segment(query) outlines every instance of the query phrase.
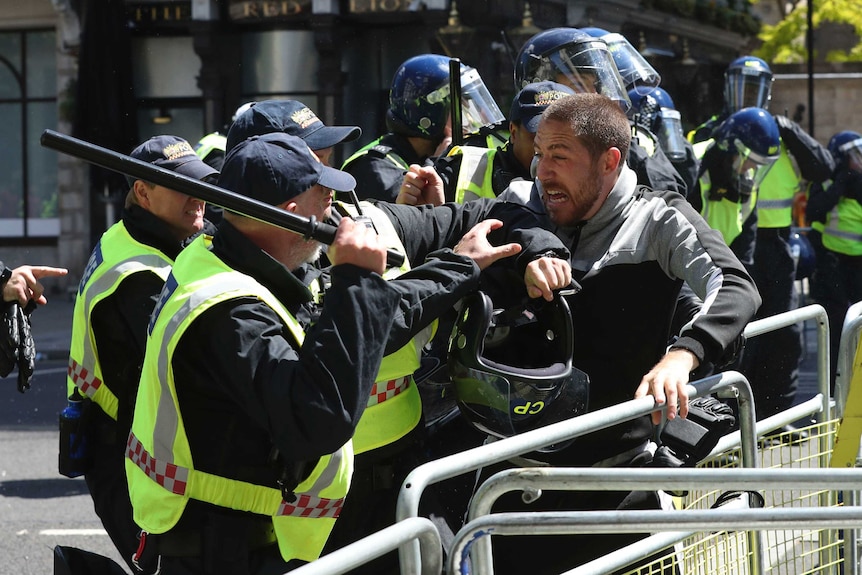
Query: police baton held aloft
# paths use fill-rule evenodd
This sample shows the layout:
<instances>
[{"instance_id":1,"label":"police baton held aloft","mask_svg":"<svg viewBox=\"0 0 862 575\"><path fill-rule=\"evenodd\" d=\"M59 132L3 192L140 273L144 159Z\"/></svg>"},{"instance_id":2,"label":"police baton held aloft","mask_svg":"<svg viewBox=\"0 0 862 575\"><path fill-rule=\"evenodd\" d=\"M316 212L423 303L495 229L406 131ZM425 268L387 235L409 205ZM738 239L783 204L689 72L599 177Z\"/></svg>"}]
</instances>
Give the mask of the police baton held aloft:
<instances>
[{"instance_id":1,"label":"police baton held aloft","mask_svg":"<svg viewBox=\"0 0 862 575\"><path fill-rule=\"evenodd\" d=\"M329 224L282 210L260 201L240 195L231 191L154 165L100 146L51 130L46 130L41 134L40 145L86 161L90 163L171 189L202 200L225 209L301 235L328 245L334 241L337 228ZM404 255L390 249L387 252L387 265L397 267L403 265Z\"/></svg>"}]
</instances>

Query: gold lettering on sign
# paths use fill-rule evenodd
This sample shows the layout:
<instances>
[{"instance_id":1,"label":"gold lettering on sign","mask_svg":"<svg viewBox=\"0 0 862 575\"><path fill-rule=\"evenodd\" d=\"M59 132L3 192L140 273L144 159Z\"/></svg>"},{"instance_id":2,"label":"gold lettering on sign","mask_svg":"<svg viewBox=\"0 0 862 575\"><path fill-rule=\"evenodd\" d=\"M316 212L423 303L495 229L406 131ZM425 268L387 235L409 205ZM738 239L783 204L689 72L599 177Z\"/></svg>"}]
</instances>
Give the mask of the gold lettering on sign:
<instances>
[{"instance_id":1,"label":"gold lettering on sign","mask_svg":"<svg viewBox=\"0 0 862 575\"><path fill-rule=\"evenodd\" d=\"M387 12L394 12L407 10L409 4L409 0L350 0L349 8L351 13L364 13Z\"/></svg>"},{"instance_id":2,"label":"gold lettering on sign","mask_svg":"<svg viewBox=\"0 0 862 575\"><path fill-rule=\"evenodd\" d=\"M294 16L299 15L305 12L309 2L300 0L251 0L244 2L235 2L230 7L230 17L235 20L244 19L261 19L288 16Z\"/></svg>"}]
</instances>

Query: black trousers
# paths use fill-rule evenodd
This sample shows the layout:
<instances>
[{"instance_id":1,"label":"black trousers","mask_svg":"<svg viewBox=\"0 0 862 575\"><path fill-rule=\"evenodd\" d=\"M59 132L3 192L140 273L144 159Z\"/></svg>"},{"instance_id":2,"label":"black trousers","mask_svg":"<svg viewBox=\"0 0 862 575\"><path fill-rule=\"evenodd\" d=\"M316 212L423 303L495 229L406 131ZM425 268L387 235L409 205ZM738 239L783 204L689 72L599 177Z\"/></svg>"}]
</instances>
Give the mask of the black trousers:
<instances>
[{"instance_id":1,"label":"black trousers","mask_svg":"<svg viewBox=\"0 0 862 575\"><path fill-rule=\"evenodd\" d=\"M740 370L748 379L754 392L757 417L762 419L793 406L798 385L799 365L802 358L802 333L800 324L794 324L788 327L766 333L748 340L741 359ZM754 262L749 270L762 298L762 304L754 319L760 319L798 308L798 296L795 285L795 263L792 257L789 244L790 228L758 228Z\"/></svg>"},{"instance_id":2,"label":"black trousers","mask_svg":"<svg viewBox=\"0 0 862 575\"><path fill-rule=\"evenodd\" d=\"M87 409L88 444L92 460L91 465L84 477L92 498L95 512L119 553L133 573L140 573L131 562L132 555L137 551L139 543L138 536L140 529L134 521L124 466L126 445L125 437L119 437L115 422L94 404L90 404ZM142 565L145 573L154 573L156 568L155 564Z\"/></svg>"}]
</instances>

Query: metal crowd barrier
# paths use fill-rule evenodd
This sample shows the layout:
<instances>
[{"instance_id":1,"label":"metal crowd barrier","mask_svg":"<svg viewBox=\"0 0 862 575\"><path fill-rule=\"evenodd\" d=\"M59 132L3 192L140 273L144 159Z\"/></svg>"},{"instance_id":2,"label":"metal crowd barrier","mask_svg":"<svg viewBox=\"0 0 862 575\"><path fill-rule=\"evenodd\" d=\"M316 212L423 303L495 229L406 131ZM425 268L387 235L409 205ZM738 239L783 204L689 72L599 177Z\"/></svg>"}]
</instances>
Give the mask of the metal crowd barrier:
<instances>
[{"instance_id":1,"label":"metal crowd barrier","mask_svg":"<svg viewBox=\"0 0 862 575\"><path fill-rule=\"evenodd\" d=\"M290 575L330 575L344 573L398 548L402 544L409 541L417 541L420 547L421 575L440 575L442 568L442 547L439 532L429 519L420 516L406 519L333 552L297 569L290 571Z\"/></svg>"},{"instance_id":2,"label":"metal crowd barrier","mask_svg":"<svg viewBox=\"0 0 862 575\"><path fill-rule=\"evenodd\" d=\"M831 470L827 477L818 469L626 469L624 474L608 474L607 470L594 468L527 468L501 471L484 482L475 499L468 522L456 535L448 559L448 573L462 573L468 552L472 551L476 573L487 574L484 564L490 564L490 557L485 557L479 565L474 561L485 553L478 544L492 535L546 535L551 534L668 532L669 538L660 538L662 546L646 547L638 544L622 549L613 557L608 556L565 572L569 575L588 573L605 573L642 559L694 532L733 529L760 530L782 528L797 524L806 528L852 528L858 526L862 515L862 508L843 507L738 509L723 508L704 510L600 511L512 513L490 513L494 502L504 493L526 489L537 492L543 489L597 491L664 490L703 489L756 491L768 486L770 490L828 489L833 490L855 490L862 487L862 469ZM749 573L761 573L762 558L757 558L758 550L750 554Z\"/></svg>"},{"instance_id":3,"label":"metal crowd barrier","mask_svg":"<svg viewBox=\"0 0 862 575\"><path fill-rule=\"evenodd\" d=\"M442 458L422 465L413 470L404 481L398 499L396 513L396 521L418 516L419 503L425 489L430 485L564 441L648 414L656 410L657 406L652 395L603 409ZM717 392L721 394L729 392L737 397L740 411L740 426L743 438L748 438L742 445L742 459L746 466L756 466L756 448L754 444L755 422L753 397L747 380L738 372L725 372L694 382L688 386L689 397L693 398ZM401 575L414 575L420 572L416 546L408 542L400 548ZM475 572L490 575L492 571L490 565L480 565ZM752 544L755 548L758 544L752 540Z\"/></svg>"},{"instance_id":4,"label":"metal crowd barrier","mask_svg":"<svg viewBox=\"0 0 862 575\"><path fill-rule=\"evenodd\" d=\"M728 529L746 529L749 571L755 575L762 572L763 548L760 530L787 525L846 529L860 524L862 508L831 508L828 494L819 498L821 506L746 510L730 509L689 509L672 512L536 512L482 515L481 508L471 512L471 520L458 534L464 546L463 553L452 549L449 562L465 561L467 551L471 551L475 574L490 575L490 537L481 537L471 545L466 530L493 528L494 535L520 534L519 529L528 528L529 534L622 531L621 519L632 532L654 531L658 533L603 558L601 565L591 562L570 573L601 572L627 565L696 533ZM818 320L818 395L807 402L757 423L749 382L738 372L725 372L689 384L689 395L693 398L713 393L739 399L741 429L723 438L706 461L719 461L733 450L738 450L738 460L746 469L627 469L623 482L634 481L625 490L648 488L653 485L667 489L700 487L761 489L793 484L794 490L810 484L820 490L832 488L854 493L862 488L862 470L831 470L828 477L816 469L752 469L761 465L756 437L814 413L819 425L834 428L829 395L829 345L828 320L822 306L812 305L750 323L744 334L749 338L808 319ZM420 498L429 485L647 414L658 408L651 396L627 402L433 461L414 469L401 486L394 525L292 572L323 575L343 573L391 550L399 549L402 575L437 575L442 567L440 537L432 522L418 516ZM607 470L580 468L523 468L508 471L520 480L533 474L546 478L558 473L595 474L601 487L590 485L589 489L606 488L613 484ZM819 446L819 454L808 459L827 462L832 434L811 441ZM485 482L477 493L475 505L484 505L484 494L497 487ZM511 489L532 489L528 481ZM720 472L735 474L726 478Z\"/></svg>"}]
</instances>

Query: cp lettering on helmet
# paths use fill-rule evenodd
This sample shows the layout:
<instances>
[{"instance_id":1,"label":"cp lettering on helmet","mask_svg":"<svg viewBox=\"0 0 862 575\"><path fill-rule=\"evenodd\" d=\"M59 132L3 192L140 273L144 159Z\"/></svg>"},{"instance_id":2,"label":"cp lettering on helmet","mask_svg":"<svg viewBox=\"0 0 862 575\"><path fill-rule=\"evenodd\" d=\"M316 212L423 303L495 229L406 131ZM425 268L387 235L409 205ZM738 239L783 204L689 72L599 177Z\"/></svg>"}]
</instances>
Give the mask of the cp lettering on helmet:
<instances>
[{"instance_id":1,"label":"cp lettering on helmet","mask_svg":"<svg viewBox=\"0 0 862 575\"><path fill-rule=\"evenodd\" d=\"M526 402L525 404L513 407L513 412L518 415L526 415L528 414L533 415L539 413L545 406L543 401L539 401L535 402Z\"/></svg>"}]
</instances>

